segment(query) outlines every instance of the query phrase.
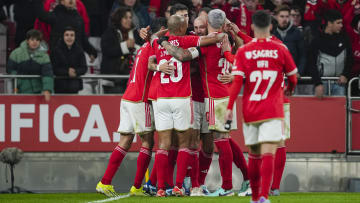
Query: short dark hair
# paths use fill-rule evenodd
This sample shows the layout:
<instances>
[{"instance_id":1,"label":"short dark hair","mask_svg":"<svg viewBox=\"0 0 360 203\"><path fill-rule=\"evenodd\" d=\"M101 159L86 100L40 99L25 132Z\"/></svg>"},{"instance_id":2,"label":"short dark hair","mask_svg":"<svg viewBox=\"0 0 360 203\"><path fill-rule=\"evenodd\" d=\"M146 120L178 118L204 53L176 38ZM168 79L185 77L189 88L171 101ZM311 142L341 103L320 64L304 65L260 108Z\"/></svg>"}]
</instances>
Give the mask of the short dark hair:
<instances>
[{"instance_id":1,"label":"short dark hair","mask_svg":"<svg viewBox=\"0 0 360 203\"><path fill-rule=\"evenodd\" d=\"M34 29L29 30L26 34L26 40L28 40L32 38L37 40L41 41L43 37L43 35L41 31Z\"/></svg>"},{"instance_id":2,"label":"short dark hair","mask_svg":"<svg viewBox=\"0 0 360 203\"><path fill-rule=\"evenodd\" d=\"M67 31L72 31L76 33L76 31L74 27L70 26L66 26L64 29L63 33L65 33Z\"/></svg>"},{"instance_id":3,"label":"short dark hair","mask_svg":"<svg viewBox=\"0 0 360 203\"><path fill-rule=\"evenodd\" d=\"M178 11L186 10L189 11L187 6L186 6L183 4L178 3L176 4L171 6L170 13L170 15L173 15Z\"/></svg>"},{"instance_id":4,"label":"short dark hair","mask_svg":"<svg viewBox=\"0 0 360 203\"><path fill-rule=\"evenodd\" d=\"M199 12L199 13L203 11L207 13L208 13L213 9L209 7L204 7L200 9Z\"/></svg>"},{"instance_id":5,"label":"short dark hair","mask_svg":"<svg viewBox=\"0 0 360 203\"><path fill-rule=\"evenodd\" d=\"M293 10L300 13L301 15L303 13L302 9L298 6L296 5L294 5L290 7L290 11Z\"/></svg>"},{"instance_id":6,"label":"short dark hair","mask_svg":"<svg viewBox=\"0 0 360 203\"><path fill-rule=\"evenodd\" d=\"M167 27L167 19L164 17L160 17L156 18L152 21L150 26L152 34L153 33L154 33L158 32L161 28L162 27L168 28Z\"/></svg>"},{"instance_id":7,"label":"short dark hair","mask_svg":"<svg viewBox=\"0 0 360 203\"><path fill-rule=\"evenodd\" d=\"M330 10L325 11L323 18L325 22L325 27L327 26L328 22L331 22L332 23L337 20L342 19L343 19L343 17L341 13L337 10L333 9L328 9Z\"/></svg>"},{"instance_id":8,"label":"short dark hair","mask_svg":"<svg viewBox=\"0 0 360 203\"><path fill-rule=\"evenodd\" d=\"M265 11L261 10L259 10L255 12L252 17L252 22L256 27L260 28L264 28L268 27L271 23L271 18L270 14Z\"/></svg>"},{"instance_id":9,"label":"short dark hair","mask_svg":"<svg viewBox=\"0 0 360 203\"><path fill-rule=\"evenodd\" d=\"M289 6L287 5L282 5L278 6L274 11L274 14L277 15L282 11L286 11L290 13L291 10Z\"/></svg>"},{"instance_id":10,"label":"short dark hair","mask_svg":"<svg viewBox=\"0 0 360 203\"><path fill-rule=\"evenodd\" d=\"M122 28L121 21L122 18L125 17L126 13L128 12L132 13L132 11L130 7L126 7L122 6L118 8L111 14L111 16L110 20L112 25L116 28L118 29Z\"/></svg>"}]
</instances>

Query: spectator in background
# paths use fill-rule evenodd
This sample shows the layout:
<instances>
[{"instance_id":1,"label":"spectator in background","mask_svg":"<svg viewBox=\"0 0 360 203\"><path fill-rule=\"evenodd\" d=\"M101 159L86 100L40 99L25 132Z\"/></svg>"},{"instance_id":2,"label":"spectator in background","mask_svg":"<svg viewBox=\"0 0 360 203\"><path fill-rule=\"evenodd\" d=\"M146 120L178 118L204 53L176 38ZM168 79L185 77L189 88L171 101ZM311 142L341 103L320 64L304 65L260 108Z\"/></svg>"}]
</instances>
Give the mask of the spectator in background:
<instances>
[{"instance_id":1,"label":"spectator in background","mask_svg":"<svg viewBox=\"0 0 360 203\"><path fill-rule=\"evenodd\" d=\"M90 44L84 28L84 23L82 18L77 11L75 7L75 0L60 0L60 4L56 6L52 12L48 12L44 11L43 6L40 0L36 0L35 7L35 12L37 13L39 20L43 21L51 25L50 41L50 49L54 48L59 40L63 38L64 29L69 26L74 28L76 31L76 39L79 46L85 50L89 54L91 63L97 56L97 52L94 47Z\"/></svg>"},{"instance_id":2,"label":"spectator in background","mask_svg":"<svg viewBox=\"0 0 360 203\"><path fill-rule=\"evenodd\" d=\"M150 0L149 4L149 8L148 9L152 17L160 17L165 15L167 10L170 10L169 5L169 0Z\"/></svg>"},{"instance_id":3,"label":"spectator in background","mask_svg":"<svg viewBox=\"0 0 360 203\"><path fill-rule=\"evenodd\" d=\"M114 0L85 0L83 2L89 17L90 21L90 36L95 37L101 37L102 34L106 29L108 25L109 16L111 8L113 4Z\"/></svg>"},{"instance_id":4,"label":"spectator in background","mask_svg":"<svg viewBox=\"0 0 360 203\"><path fill-rule=\"evenodd\" d=\"M238 26L240 30L250 36L253 36L253 32L251 28L252 20L251 18L253 14L256 10L259 10L264 9L258 4L258 0L242 0L242 1L239 6L237 1L229 1L223 8L223 9L226 14L228 19L233 22Z\"/></svg>"},{"instance_id":5,"label":"spectator in background","mask_svg":"<svg viewBox=\"0 0 360 203\"><path fill-rule=\"evenodd\" d=\"M132 21L135 26L135 27L138 31L139 29L147 26L150 25L151 21L149 14L146 7L142 5L139 1L140 0L115 0L112 8L113 13L117 8L127 6L131 8L132 16Z\"/></svg>"},{"instance_id":6,"label":"spectator in background","mask_svg":"<svg viewBox=\"0 0 360 203\"><path fill-rule=\"evenodd\" d=\"M272 14L278 6L280 6L284 4L284 0L265 0L264 5L264 9L270 11Z\"/></svg>"},{"instance_id":7,"label":"spectator in background","mask_svg":"<svg viewBox=\"0 0 360 203\"><path fill-rule=\"evenodd\" d=\"M297 27L301 32L303 30L302 23L302 15L300 7L296 6L292 6L290 9L290 19L293 24L293 26Z\"/></svg>"},{"instance_id":8,"label":"spectator in background","mask_svg":"<svg viewBox=\"0 0 360 203\"><path fill-rule=\"evenodd\" d=\"M37 94L41 93L45 96L45 101L49 101L51 96L50 96L54 86L52 66L51 67L50 59L45 48L44 50L40 44L42 38L42 34L40 31L32 29L26 33L26 40L21 43L20 47L16 48L10 55L7 66L7 71L9 74L20 75L41 75L41 78L30 78L18 79L17 82L16 90L18 93L31 94Z\"/></svg>"},{"instance_id":9,"label":"spectator in background","mask_svg":"<svg viewBox=\"0 0 360 203\"><path fill-rule=\"evenodd\" d=\"M63 38L58 41L57 45L51 52L51 61L53 66L53 70L56 76L71 78L73 79L55 79L55 93L64 93L77 94L83 87L82 79L79 79L78 76L85 74L87 70L86 61L83 49L76 43L76 32L74 28L70 27L66 27L63 34Z\"/></svg>"},{"instance_id":10,"label":"spectator in background","mask_svg":"<svg viewBox=\"0 0 360 203\"><path fill-rule=\"evenodd\" d=\"M274 10L278 25L276 29L273 34L285 44L289 50L297 66L299 75L303 75L305 71L306 60L305 53L304 40L303 36L301 32L297 27L293 25L293 23L290 19L290 8L286 5L281 5Z\"/></svg>"},{"instance_id":11,"label":"spectator in background","mask_svg":"<svg viewBox=\"0 0 360 203\"><path fill-rule=\"evenodd\" d=\"M28 31L34 27L34 23L36 18L36 14L33 12L29 11L29 8L31 8L33 3L33 0L15 0L13 1L14 5L14 19L16 23L15 44L17 48L24 39L25 41L27 31Z\"/></svg>"},{"instance_id":12,"label":"spectator in background","mask_svg":"<svg viewBox=\"0 0 360 203\"><path fill-rule=\"evenodd\" d=\"M139 36L137 31L134 27L132 20L132 12L130 8L126 7L119 7L111 16L111 24L109 28L104 32L101 38L101 48L103 55L101 66L100 74L107 74L128 75L131 70L131 65L137 49L139 49L142 42ZM127 80L121 79L117 79L115 80L111 80L108 84L104 84L103 86L105 93L122 93L125 91L127 84Z\"/></svg>"},{"instance_id":13,"label":"spectator in background","mask_svg":"<svg viewBox=\"0 0 360 203\"><path fill-rule=\"evenodd\" d=\"M210 12L211 8L207 7L204 7L200 9L198 15L199 16L204 16L207 20L208 14Z\"/></svg>"},{"instance_id":14,"label":"spectator in background","mask_svg":"<svg viewBox=\"0 0 360 203\"><path fill-rule=\"evenodd\" d=\"M360 14L354 15L357 11L359 5L353 4L353 6L344 17L345 30L346 30L350 37L352 46L352 51L354 62L351 71L350 79L354 77L359 77L360 73ZM360 96L360 92L358 86L358 81L356 81L352 83L352 95Z\"/></svg>"},{"instance_id":15,"label":"spectator in background","mask_svg":"<svg viewBox=\"0 0 360 203\"><path fill-rule=\"evenodd\" d=\"M90 32L90 21L85 7L81 0L73 0L77 2L74 5L74 7L82 18L84 23L85 32L88 36ZM39 19L36 19L34 26L34 28L39 30L42 31L44 40L48 43L50 43L50 39L51 27L50 25L44 22L39 21ZM43 6L45 11L50 12L52 12L58 4L59 4L60 0L45 0Z\"/></svg>"},{"instance_id":16,"label":"spectator in background","mask_svg":"<svg viewBox=\"0 0 360 203\"><path fill-rule=\"evenodd\" d=\"M309 67L315 87L315 94L318 98L322 98L326 94L330 93L332 95L345 95L345 85L350 77L350 73L353 62L351 43L347 34L342 31L343 25L343 17L339 11L331 9L324 14L325 28L319 37L315 38L312 42L310 46L311 47L309 57ZM321 80L321 76L339 77L338 81L331 81L330 90L327 84L324 86Z\"/></svg>"}]
</instances>

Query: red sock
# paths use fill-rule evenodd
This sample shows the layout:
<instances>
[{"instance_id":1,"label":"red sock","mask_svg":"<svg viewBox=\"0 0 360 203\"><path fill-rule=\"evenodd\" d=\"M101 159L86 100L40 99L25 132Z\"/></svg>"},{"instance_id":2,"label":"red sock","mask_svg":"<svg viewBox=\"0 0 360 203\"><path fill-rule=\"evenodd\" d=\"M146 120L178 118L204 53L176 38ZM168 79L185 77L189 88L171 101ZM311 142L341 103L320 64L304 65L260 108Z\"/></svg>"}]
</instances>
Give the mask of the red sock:
<instances>
[{"instance_id":1,"label":"red sock","mask_svg":"<svg viewBox=\"0 0 360 203\"><path fill-rule=\"evenodd\" d=\"M142 147L141 146L137 161L137 169L135 178L134 182L134 186L138 189L140 188L145 174L150 162L151 158L151 152L148 148Z\"/></svg>"},{"instance_id":2,"label":"red sock","mask_svg":"<svg viewBox=\"0 0 360 203\"><path fill-rule=\"evenodd\" d=\"M220 170L223 182L222 184L222 188L226 190L228 190L232 189L232 169L233 155L229 141L229 139L221 139L214 141L214 142L219 152L219 162Z\"/></svg>"},{"instance_id":3,"label":"red sock","mask_svg":"<svg viewBox=\"0 0 360 203\"><path fill-rule=\"evenodd\" d=\"M166 150L158 149L156 153L155 159L157 163L156 170L157 168L157 175L158 189L162 189L165 190L165 183L167 179L168 171L168 151Z\"/></svg>"},{"instance_id":4,"label":"red sock","mask_svg":"<svg viewBox=\"0 0 360 203\"><path fill-rule=\"evenodd\" d=\"M183 148L179 150L177 160L177 168L176 181L176 185L177 187L182 188L182 186L184 179L186 175L187 169L189 165L190 156L189 152L191 151L187 148Z\"/></svg>"},{"instance_id":5,"label":"red sock","mask_svg":"<svg viewBox=\"0 0 360 203\"><path fill-rule=\"evenodd\" d=\"M233 161L235 164L241 171L243 175L243 179L245 180L248 180L248 168L247 163L244 156L242 151L237 143L231 138L229 139L229 143L230 143L233 155Z\"/></svg>"},{"instance_id":6,"label":"red sock","mask_svg":"<svg viewBox=\"0 0 360 203\"><path fill-rule=\"evenodd\" d=\"M278 147L275 156L275 168L274 173L273 180L271 188L272 190L281 188L280 187L280 184L285 166L286 160L286 147L280 147L279 149Z\"/></svg>"},{"instance_id":7,"label":"red sock","mask_svg":"<svg viewBox=\"0 0 360 203\"><path fill-rule=\"evenodd\" d=\"M150 176L149 181L150 179L151 184L155 186L157 183L157 163L156 159L155 159L152 170Z\"/></svg>"},{"instance_id":8,"label":"red sock","mask_svg":"<svg viewBox=\"0 0 360 203\"><path fill-rule=\"evenodd\" d=\"M102 184L106 185L110 185L113 178L124 157L126 156L127 151L121 147L120 146L116 146L116 147L113 151L110 157L108 165L104 175L101 181Z\"/></svg>"},{"instance_id":9,"label":"red sock","mask_svg":"<svg viewBox=\"0 0 360 203\"><path fill-rule=\"evenodd\" d=\"M212 154L208 154L201 150L199 154L199 177L198 181L200 185L204 185L205 180L212 161Z\"/></svg>"},{"instance_id":10,"label":"red sock","mask_svg":"<svg viewBox=\"0 0 360 203\"><path fill-rule=\"evenodd\" d=\"M190 174L192 185L193 188L198 187L199 187L199 181L198 183L199 175L199 152L196 150L192 150L191 159L191 167Z\"/></svg>"},{"instance_id":11,"label":"red sock","mask_svg":"<svg viewBox=\"0 0 360 203\"><path fill-rule=\"evenodd\" d=\"M249 164L248 166L250 185L252 192L252 200L254 201L258 201L260 197L259 195L261 183L261 175L260 170L262 162L261 156L252 154L249 153Z\"/></svg>"},{"instance_id":12,"label":"red sock","mask_svg":"<svg viewBox=\"0 0 360 203\"><path fill-rule=\"evenodd\" d=\"M169 150L169 154L168 159L169 163L168 167L169 167L167 179L168 186L172 188L173 186L174 188L173 178L174 170L178 154L178 150L177 148L173 148Z\"/></svg>"},{"instance_id":13,"label":"red sock","mask_svg":"<svg viewBox=\"0 0 360 203\"><path fill-rule=\"evenodd\" d=\"M273 178L274 170L274 155L270 153L267 153L262 155L261 174L261 192L260 196L262 196L266 198L267 200L270 189L270 186Z\"/></svg>"}]
</instances>

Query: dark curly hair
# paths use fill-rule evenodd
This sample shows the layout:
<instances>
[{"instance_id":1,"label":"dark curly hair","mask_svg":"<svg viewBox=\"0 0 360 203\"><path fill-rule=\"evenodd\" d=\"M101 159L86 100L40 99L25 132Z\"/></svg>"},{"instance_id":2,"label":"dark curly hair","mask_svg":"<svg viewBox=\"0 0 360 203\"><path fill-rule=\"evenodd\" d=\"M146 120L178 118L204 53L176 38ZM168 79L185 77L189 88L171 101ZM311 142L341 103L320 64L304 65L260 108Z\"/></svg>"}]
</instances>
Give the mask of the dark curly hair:
<instances>
[{"instance_id":1,"label":"dark curly hair","mask_svg":"<svg viewBox=\"0 0 360 203\"><path fill-rule=\"evenodd\" d=\"M125 17L126 13L128 12L132 13L132 11L130 7L119 7L111 14L111 18L110 21L112 26L118 29L124 30L121 24L121 19ZM131 26L134 27L134 25Z\"/></svg>"}]
</instances>

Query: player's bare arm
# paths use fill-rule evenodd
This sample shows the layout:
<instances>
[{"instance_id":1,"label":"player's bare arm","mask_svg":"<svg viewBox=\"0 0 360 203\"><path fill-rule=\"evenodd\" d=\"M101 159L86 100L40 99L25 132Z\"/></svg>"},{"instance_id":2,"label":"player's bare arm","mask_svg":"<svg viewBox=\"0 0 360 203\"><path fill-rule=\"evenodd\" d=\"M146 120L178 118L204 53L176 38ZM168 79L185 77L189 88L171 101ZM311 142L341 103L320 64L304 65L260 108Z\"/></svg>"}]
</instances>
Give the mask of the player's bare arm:
<instances>
[{"instance_id":1,"label":"player's bare arm","mask_svg":"<svg viewBox=\"0 0 360 203\"><path fill-rule=\"evenodd\" d=\"M170 61L164 62L166 63L158 64L157 65L156 58L154 56L150 56L152 57L149 57L148 69L152 71L160 71L166 74L170 74L169 75L173 74L173 73L176 68L177 67L173 67L175 66L170 65Z\"/></svg>"},{"instance_id":2,"label":"player's bare arm","mask_svg":"<svg viewBox=\"0 0 360 203\"><path fill-rule=\"evenodd\" d=\"M184 49L180 47L175 46L171 44L167 41L163 41L161 44L167 51L168 53L178 60L183 62L184 61L189 61L197 57L199 54L196 48L192 47L188 49Z\"/></svg>"},{"instance_id":3,"label":"player's bare arm","mask_svg":"<svg viewBox=\"0 0 360 203\"><path fill-rule=\"evenodd\" d=\"M226 33L222 33L214 34L216 33L212 33L206 36L202 36L200 39L200 46L206 46L214 44L220 42L226 37L228 37Z\"/></svg>"}]
</instances>

